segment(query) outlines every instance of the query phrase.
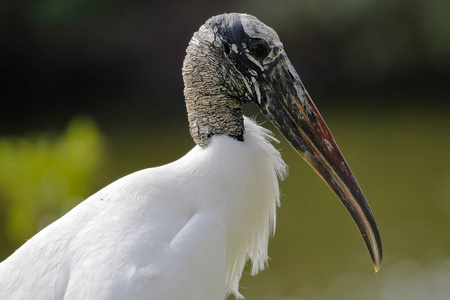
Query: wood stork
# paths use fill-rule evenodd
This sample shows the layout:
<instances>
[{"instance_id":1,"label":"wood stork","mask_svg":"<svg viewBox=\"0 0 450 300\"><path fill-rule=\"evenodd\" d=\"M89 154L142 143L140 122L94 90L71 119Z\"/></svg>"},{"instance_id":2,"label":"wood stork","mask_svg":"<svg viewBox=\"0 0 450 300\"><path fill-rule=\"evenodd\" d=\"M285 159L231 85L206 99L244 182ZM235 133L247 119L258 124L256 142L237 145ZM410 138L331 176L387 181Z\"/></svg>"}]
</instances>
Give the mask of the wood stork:
<instances>
[{"instance_id":1,"label":"wood stork","mask_svg":"<svg viewBox=\"0 0 450 300\"><path fill-rule=\"evenodd\" d=\"M58 220L35 235L0 265L0 299L222 299L232 293L239 298L238 284L246 261L252 260L252 273L256 274L266 266L268 239L275 226L275 214L279 199L278 179L286 175L286 167L279 153L271 144L274 139L270 132L242 115L243 103L253 102L279 130L294 148L315 170L341 200L357 224L371 256L375 270L379 269L382 257L381 241L374 218L362 192L330 132L290 62L275 31L251 15L231 13L212 17L191 37L183 67L184 89L191 135L197 145L182 158L164 166L142 170L119 179L88 198Z\"/></svg>"}]
</instances>

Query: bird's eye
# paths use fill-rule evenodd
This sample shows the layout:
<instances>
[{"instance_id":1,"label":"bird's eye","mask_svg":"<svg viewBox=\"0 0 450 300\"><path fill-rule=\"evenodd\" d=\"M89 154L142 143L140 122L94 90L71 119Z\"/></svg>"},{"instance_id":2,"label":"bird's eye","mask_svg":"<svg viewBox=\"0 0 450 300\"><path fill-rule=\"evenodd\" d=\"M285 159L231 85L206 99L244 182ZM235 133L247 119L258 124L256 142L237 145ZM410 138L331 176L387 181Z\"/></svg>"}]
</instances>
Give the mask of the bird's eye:
<instances>
[{"instance_id":1,"label":"bird's eye","mask_svg":"<svg viewBox=\"0 0 450 300\"><path fill-rule=\"evenodd\" d=\"M230 47L228 46L229 45L225 43L224 46L224 50L226 55L229 55L230 53Z\"/></svg>"},{"instance_id":2,"label":"bird's eye","mask_svg":"<svg viewBox=\"0 0 450 300\"><path fill-rule=\"evenodd\" d=\"M256 56L259 57L265 56L269 51L269 46L265 40L259 39L255 39L250 41L248 47L251 53Z\"/></svg>"}]
</instances>

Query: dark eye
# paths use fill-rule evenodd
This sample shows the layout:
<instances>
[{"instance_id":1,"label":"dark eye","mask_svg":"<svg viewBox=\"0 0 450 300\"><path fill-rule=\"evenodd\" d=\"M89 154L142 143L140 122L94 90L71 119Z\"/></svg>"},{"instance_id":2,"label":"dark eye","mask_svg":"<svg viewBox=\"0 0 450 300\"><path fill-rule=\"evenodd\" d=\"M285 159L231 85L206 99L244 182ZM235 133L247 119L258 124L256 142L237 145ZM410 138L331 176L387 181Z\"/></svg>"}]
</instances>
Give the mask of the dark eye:
<instances>
[{"instance_id":1,"label":"dark eye","mask_svg":"<svg viewBox=\"0 0 450 300\"><path fill-rule=\"evenodd\" d=\"M230 53L230 46L229 48L228 44L224 44L224 50L226 55L229 55Z\"/></svg>"},{"instance_id":2,"label":"dark eye","mask_svg":"<svg viewBox=\"0 0 450 300\"><path fill-rule=\"evenodd\" d=\"M265 41L261 39L254 39L256 40L251 40L249 43L249 49L252 54L259 57L265 56L269 51L269 46L266 41Z\"/></svg>"}]
</instances>

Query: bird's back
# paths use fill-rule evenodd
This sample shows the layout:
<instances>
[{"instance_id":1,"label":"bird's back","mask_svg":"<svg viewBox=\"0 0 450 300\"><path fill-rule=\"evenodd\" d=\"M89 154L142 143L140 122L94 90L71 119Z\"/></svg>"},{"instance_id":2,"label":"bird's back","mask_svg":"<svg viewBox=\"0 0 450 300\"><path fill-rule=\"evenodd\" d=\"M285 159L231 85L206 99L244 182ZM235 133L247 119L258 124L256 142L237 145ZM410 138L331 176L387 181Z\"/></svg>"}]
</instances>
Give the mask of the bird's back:
<instances>
[{"instance_id":1,"label":"bird's back","mask_svg":"<svg viewBox=\"0 0 450 300\"><path fill-rule=\"evenodd\" d=\"M113 183L84 201L67 214L44 229L29 240L11 256L0 264L0 299L183 299L188 295L194 295L193 299L207 299L200 297L206 289L200 289L189 291L191 287L198 287L195 276L186 281L186 274L206 267L210 261L217 262L223 261L222 274L226 273L224 261L215 257L195 257L207 253L216 256L225 248L225 235L220 233L221 227L215 219L203 214L195 214L193 209L183 208L183 203L188 203L189 194L182 193L183 177L163 179L180 172L174 172L180 164L175 163L161 167L144 170L125 177ZM221 299L224 295L224 275L211 274L208 282L213 287L213 281L220 282L220 289L206 288L211 299ZM193 251L195 244L207 237L216 241L203 244L212 246L204 252ZM203 232L202 236L190 234L190 230ZM219 291L219 297L214 297L211 291Z\"/></svg>"},{"instance_id":2,"label":"bird's back","mask_svg":"<svg viewBox=\"0 0 450 300\"><path fill-rule=\"evenodd\" d=\"M210 147L204 149L197 146L181 159L165 166L140 171L124 177L104 188L81 203L67 214L44 229L29 240L11 256L0 264L0 299L223 299L227 293L234 292L239 295L237 289L243 266L248 256L257 262L255 272L264 267L267 256L267 241L278 195L278 186L276 172L285 167L278 153L266 139L264 130L246 118L247 127L246 142L241 142L226 136L218 136L214 138Z\"/></svg>"}]
</instances>

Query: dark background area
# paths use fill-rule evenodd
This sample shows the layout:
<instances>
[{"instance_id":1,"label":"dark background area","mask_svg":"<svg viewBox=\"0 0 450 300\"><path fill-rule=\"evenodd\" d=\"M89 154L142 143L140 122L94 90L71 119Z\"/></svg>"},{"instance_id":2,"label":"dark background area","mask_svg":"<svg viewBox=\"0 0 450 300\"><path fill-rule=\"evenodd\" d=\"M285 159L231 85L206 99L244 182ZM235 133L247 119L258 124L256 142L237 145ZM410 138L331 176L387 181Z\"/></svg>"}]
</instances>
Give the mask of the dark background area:
<instances>
[{"instance_id":1,"label":"dark background area","mask_svg":"<svg viewBox=\"0 0 450 300\"><path fill-rule=\"evenodd\" d=\"M290 58L319 107L343 105L375 109L385 106L405 107L418 106L449 106L450 52L450 5L448 1L403 1L228 1L216 2L196 0L186 1L74 1L64 0L2 1L0 13L0 64L3 75L1 93L0 133L23 133L32 128L46 128L65 124L72 117L79 114L92 115L101 123L116 122L117 118L143 121L163 115L184 114L181 68L186 46L192 35L209 17L225 12L246 12L255 15L277 31Z\"/></svg>"}]
</instances>

